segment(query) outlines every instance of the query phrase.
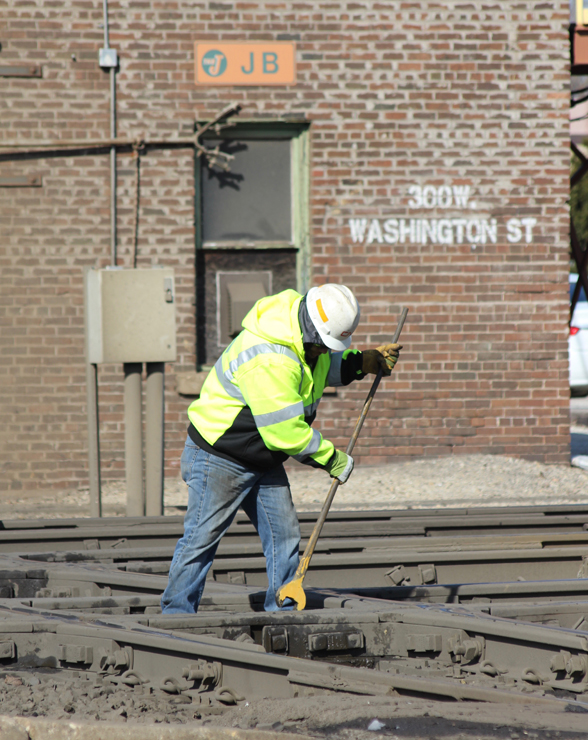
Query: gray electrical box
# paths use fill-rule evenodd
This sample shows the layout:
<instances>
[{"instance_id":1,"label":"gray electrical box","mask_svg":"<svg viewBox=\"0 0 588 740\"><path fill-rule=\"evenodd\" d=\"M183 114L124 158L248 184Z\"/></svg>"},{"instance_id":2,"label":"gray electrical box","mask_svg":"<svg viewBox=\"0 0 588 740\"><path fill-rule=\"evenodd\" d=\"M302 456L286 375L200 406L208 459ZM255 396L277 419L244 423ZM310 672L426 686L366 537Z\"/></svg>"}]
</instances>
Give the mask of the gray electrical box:
<instances>
[{"instance_id":1,"label":"gray electrical box","mask_svg":"<svg viewBox=\"0 0 588 740\"><path fill-rule=\"evenodd\" d=\"M133 269L109 268L86 270L85 299L87 346L87 361L91 363L172 362L176 360L175 291L173 268Z\"/></svg>"}]
</instances>

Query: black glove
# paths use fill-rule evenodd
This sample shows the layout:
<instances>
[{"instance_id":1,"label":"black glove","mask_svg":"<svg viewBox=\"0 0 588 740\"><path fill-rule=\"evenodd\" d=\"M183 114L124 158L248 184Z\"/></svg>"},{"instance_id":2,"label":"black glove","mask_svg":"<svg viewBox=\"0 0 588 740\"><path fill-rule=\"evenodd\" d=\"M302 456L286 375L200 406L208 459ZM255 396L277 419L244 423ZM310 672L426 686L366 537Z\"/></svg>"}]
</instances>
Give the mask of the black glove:
<instances>
[{"instance_id":1,"label":"black glove","mask_svg":"<svg viewBox=\"0 0 588 740\"><path fill-rule=\"evenodd\" d=\"M371 373L376 375L381 367L384 375L389 377L399 357L399 353L402 348L401 345L395 343L380 346L376 349L362 351L362 370L364 374Z\"/></svg>"}]
</instances>

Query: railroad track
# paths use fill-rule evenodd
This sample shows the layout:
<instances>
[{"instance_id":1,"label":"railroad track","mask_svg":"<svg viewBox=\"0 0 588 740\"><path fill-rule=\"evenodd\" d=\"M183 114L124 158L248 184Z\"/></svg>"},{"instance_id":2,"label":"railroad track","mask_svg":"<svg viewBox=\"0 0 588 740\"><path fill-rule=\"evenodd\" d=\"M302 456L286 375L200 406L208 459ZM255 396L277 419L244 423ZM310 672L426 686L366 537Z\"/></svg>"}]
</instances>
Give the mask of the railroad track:
<instances>
[{"instance_id":1,"label":"railroad track","mask_svg":"<svg viewBox=\"0 0 588 740\"><path fill-rule=\"evenodd\" d=\"M523 534L431 537L324 538L318 543L313 560L313 567L306 580L309 586L320 587L326 583L331 587L362 586L373 587L513 580L565 579L588 576L588 532L573 533ZM24 560L41 563L100 563L105 569L167 575L174 549L173 545L131 546L126 542L117 548L14 553ZM214 581L263 587L265 583L265 561L259 542L232 542L221 542L209 576Z\"/></svg>"},{"instance_id":2,"label":"railroad track","mask_svg":"<svg viewBox=\"0 0 588 740\"><path fill-rule=\"evenodd\" d=\"M38 604L32 606L0 604L0 654L12 671L51 669L75 674L82 685L89 680L146 687L175 696L180 695L205 706L265 698L304 695L305 690L317 688L349 693L374 695L408 693L458 699L515 703L535 702L554 707L577 696L576 706L584 706L588 660L588 641L582 631L527 624L521 636L521 623L460 606L402 604L357 596L325 594L322 607L299 613L210 612L196 615L111 615L106 623L103 616L80 613L63 615Z\"/></svg>"},{"instance_id":3,"label":"railroad track","mask_svg":"<svg viewBox=\"0 0 588 740\"><path fill-rule=\"evenodd\" d=\"M258 698L303 696L318 691L373 695L397 693L462 700L530 703L557 709L588 710L588 507L569 507L403 512L334 512L306 579L308 607L304 612L264 612L265 563L251 527L240 517L219 549L198 615L161 615L159 602L176 538L182 533L179 518L148 520L75 520L60 522L5 522L0 535L0 665L17 676L48 670L67 678L70 691L82 695L89 684L115 691L150 692L164 700L209 709ZM308 535L314 515L301 515L303 534Z\"/></svg>"},{"instance_id":4,"label":"railroad track","mask_svg":"<svg viewBox=\"0 0 588 740\"><path fill-rule=\"evenodd\" d=\"M429 510L331 511L323 529L324 538L332 539L340 538L425 537L467 536L474 534L516 534L579 533L588 531L588 506L566 505L567 506L451 509ZM174 546L183 531L183 516L136 518L121 517L72 519L6 520L0 525L0 552L24 552L119 548L129 546ZM245 515L239 514L223 540L235 543L257 542L257 534ZM309 536L316 520L317 513L301 512L299 516L303 538Z\"/></svg>"}]
</instances>

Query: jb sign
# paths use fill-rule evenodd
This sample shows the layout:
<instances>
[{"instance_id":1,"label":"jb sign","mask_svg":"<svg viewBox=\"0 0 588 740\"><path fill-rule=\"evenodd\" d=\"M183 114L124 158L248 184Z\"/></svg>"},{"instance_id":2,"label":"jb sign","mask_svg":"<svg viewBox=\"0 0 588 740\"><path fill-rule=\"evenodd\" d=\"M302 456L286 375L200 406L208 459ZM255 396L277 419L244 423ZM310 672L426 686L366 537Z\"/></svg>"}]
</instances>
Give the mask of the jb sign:
<instances>
[{"instance_id":1,"label":"jb sign","mask_svg":"<svg viewBox=\"0 0 588 740\"><path fill-rule=\"evenodd\" d=\"M295 44L291 42L251 42L233 43L196 41L195 46L195 85L209 85L216 86L233 85L237 86L250 85L262 86L271 85L292 85L296 83Z\"/></svg>"}]
</instances>

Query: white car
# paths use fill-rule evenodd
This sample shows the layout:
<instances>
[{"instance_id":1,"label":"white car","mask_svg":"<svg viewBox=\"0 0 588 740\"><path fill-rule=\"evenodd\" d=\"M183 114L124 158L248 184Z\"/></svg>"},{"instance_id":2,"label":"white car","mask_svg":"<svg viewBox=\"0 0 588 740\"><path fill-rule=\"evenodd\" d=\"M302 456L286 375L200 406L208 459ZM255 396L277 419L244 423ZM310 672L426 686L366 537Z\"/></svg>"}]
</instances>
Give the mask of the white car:
<instances>
[{"instance_id":1,"label":"white car","mask_svg":"<svg viewBox=\"0 0 588 740\"><path fill-rule=\"evenodd\" d=\"M570 388L573 395L588 395L588 302L583 288L582 287L571 322L568 342L569 346L569 356ZM578 275L569 274L570 302L577 282Z\"/></svg>"}]
</instances>

